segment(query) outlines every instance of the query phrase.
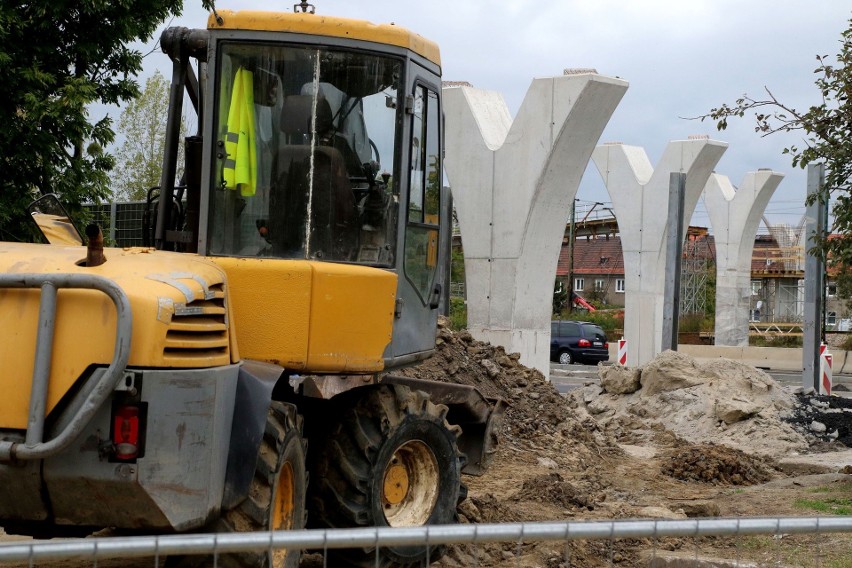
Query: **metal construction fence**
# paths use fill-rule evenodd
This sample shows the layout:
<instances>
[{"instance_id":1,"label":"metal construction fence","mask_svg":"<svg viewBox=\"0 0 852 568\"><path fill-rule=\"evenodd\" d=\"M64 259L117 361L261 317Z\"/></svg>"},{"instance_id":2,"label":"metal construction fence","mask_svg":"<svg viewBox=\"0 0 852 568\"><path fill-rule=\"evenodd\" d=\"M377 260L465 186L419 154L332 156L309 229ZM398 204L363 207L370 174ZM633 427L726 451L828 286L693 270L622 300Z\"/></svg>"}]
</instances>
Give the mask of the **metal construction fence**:
<instances>
[{"instance_id":1,"label":"metal construction fence","mask_svg":"<svg viewBox=\"0 0 852 568\"><path fill-rule=\"evenodd\" d=\"M328 553L331 549L364 548L377 549L376 566L383 565L381 551L389 547L409 546L429 548L438 545L472 545L472 555L467 565L480 566L476 547L492 543L507 543L520 550L524 544L539 542L565 543L565 554L554 566L573 566L568 544L574 541L608 541L610 546L599 557L601 567L620 564L620 559L614 557L613 544L621 539L650 539L652 544L664 538L741 537L760 535L786 536L807 534L824 536L833 533L852 533L852 518L848 517L768 518L658 520L636 520L437 525L423 527L280 531L251 533L172 535L129 537L106 537L53 541L23 541L0 545L0 563L17 562L19 566L47 566L49 562L79 561L72 566L96 566L110 559L130 560L147 559L151 562L132 566L162 566L167 556L205 555L212 558L208 565L217 567L219 555L234 552L263 552L284 549L313 551L322 555L321 566L329 566ZM707 566L757 566L752 561L739 561L739 549L735 547L735 558L724 564L703 564ZM505 558L504 566L521 566L520 555ZM655 552L642 564L651 567L668 565L656 562ZM765 566L789 566L774 557ZM818 551L814 551L815 566L820 566Z\"/></svg>"},{"instance_id":2,"label":"metal construction fence","mask_svg":"<svg viewBox=\"0 0 852 568\"><path fill-rule=\"evenodd\" d=\"M103 228L104 234L110 246L122 247L143 246L142 220L146 205L145 202L111 202L103 204L83 206L86 210L92 214L92 220Z\"/></svg>"}]
</instances>

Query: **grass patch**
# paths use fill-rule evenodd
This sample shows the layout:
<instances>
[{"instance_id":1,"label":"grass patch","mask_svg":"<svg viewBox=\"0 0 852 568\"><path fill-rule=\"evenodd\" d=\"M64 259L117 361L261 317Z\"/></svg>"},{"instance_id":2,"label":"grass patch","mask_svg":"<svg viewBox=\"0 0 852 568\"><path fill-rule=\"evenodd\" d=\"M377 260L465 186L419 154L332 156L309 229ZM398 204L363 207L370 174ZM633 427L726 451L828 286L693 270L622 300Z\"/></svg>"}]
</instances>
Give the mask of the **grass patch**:
<instances>
[{"instance_id":1,"label":"grass patch","mask_svg":"<svg viewBox=\"0 0 852 568\"><path fill-rule=\"evenodd\" d=\"M812 510L821 513L842 516L848 516L852 515L852 499L842 498L828 498L824 499L797 499L794 503L795 507Z\"/></svg>"},{"instance_id":2,"label":"grass patch","mask_svg":"<svg viewBox=\"0 0 852 568\"><path fill-rule=\"evenodd\" d=\"M740 545L743 549L754 552L757 551L764 551L773 547L774 544L770 536L759 535L757 536L751 536L743 538Z\"/></svg>"}]
</instances>

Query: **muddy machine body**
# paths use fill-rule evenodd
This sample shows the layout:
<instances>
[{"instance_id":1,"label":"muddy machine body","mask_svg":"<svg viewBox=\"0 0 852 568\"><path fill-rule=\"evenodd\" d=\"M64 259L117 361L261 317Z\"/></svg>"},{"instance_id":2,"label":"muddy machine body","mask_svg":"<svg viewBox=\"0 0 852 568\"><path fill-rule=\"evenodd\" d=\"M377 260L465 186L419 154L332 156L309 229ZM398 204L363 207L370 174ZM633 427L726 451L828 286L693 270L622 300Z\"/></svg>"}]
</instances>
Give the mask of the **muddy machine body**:
<instances>
[{"instance_id":1,"label":"muddy machine body","mask_svg":"<svg viewBox=\"0 0 852 568\"><path fill-rule=\"evenodd\" d=\"M393 370L426 359L433 351L438 310L446 289L449 212L442 184L440 61L436 45L402 28L312 14L220 11L211 15L206 30L169 28L160 41L174 68L162 182L150 195L145 231L153 247L99 250L97 228L88 232L88 248L64 235L49 245L4 243L0 248L0 355L4 368L0 406L0 524L7 532L47 536L76 535L104 526L132 532L233 531L314 527L403 526L451 522L464 490L460 473L481 473L492 453L503 406L468 387L396 377ZM298 550L228 557L235 566L296 566ZM381 552L380 564L405 566L423 562L426 550L402 547ZM180 114L186 98L197 112L198 133L185 139L185 156L178 156ZM375 549L344 551L336 560L341 565L376 566ZM36 210L33 218L55 236L63 217Z\"/></svg>"}]
</instances>

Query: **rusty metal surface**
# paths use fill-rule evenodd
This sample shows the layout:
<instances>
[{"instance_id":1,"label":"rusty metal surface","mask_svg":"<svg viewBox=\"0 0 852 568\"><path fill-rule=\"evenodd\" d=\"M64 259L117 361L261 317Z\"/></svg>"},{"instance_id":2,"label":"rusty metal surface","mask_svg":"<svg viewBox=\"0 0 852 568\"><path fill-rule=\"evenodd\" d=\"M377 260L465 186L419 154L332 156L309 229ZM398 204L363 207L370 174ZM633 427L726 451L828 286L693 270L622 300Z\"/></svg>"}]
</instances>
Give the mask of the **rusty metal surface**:
<instances>
[{"instance_id":1,"label":"rusty metal surface","mask_svg":"<svg viewBox=\"0 0 852 568\"><path fill-rule=\"evenodd\" d=\"M302 395L313 398L330 399L338 395L353 389L376 383L375 375L370 374L368 375L306 375L291 379L291 384L295 387L299 387Z\"/></svg>"}]
</instances>

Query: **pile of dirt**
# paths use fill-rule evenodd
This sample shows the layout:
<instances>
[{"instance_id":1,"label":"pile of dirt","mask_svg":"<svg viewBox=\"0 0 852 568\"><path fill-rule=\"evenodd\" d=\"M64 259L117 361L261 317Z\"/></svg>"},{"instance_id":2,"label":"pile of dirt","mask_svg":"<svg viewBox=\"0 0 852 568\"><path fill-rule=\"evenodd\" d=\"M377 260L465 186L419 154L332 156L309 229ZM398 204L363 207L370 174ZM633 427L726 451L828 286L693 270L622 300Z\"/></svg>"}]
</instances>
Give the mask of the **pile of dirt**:
<instances>
[{"instance_id":1,"label":"pile of dirt","mask_svg":"<svg viewBox=\"0 0 852 568\"><path fill-rule=\"evenodd\" d=\"M735 361L724 359L701 362L681 353L666 351L645 365L637 368L610 366L600 368L601 384L586 386L569 394L569 405L582 417L593 417L600 426L622 443L638 443L655 435L661 427L683 440L698 444L711 441L752 454L775 457L803 451L808 447L808 440L783 419L792 414L796 398L764 372Z\"/></svg>"},{"instance_id":2,"label":"pile of dirt","mask_svg":"<svg viewBox=\"0 0 852 568\"><path fill-rule=\"evenodd\" d=\"M601 494L594 500L587 492L580 490L564 479L559 473L552 472L535 476L524 481L520 490L510 498L514 501L527 500L531 501L556 503L566 508L581 508L591 511L595 509L595 503L605 501L605 494Z\"/></svg>"},{"instance_id":3,"label":"pile of dirt","mask_svg":"<svg viewBox=\"0 0 852 568\"><path fill-rule=\"evenodd\" d=\"M661 472L665 475L684 481L729 485L752 485L768 481L772 477L773 467L760 459L750 456L742 451L713 444L698 444L674 449L669 451L662 461Z\"/></svg>"},{"instance_id":4,"label":"pile of dirt","mask_svg":"<svg viewBox=\"0 0 852 568\"><path fill-rule=\"evenodd\" d=\"M612 511L600 512L599 508L608 497L605 490L607 461L626 456L613 438L602 431L591 417L578 418L555 387L537 370L528 368L519 363L520 355L474 339L468 331L454 332L441 317L434 356L416 366L402 370L398 373L410 377L475 386L487 397L504 399L507 405L496 456L488 471L481 477L466 477L465 482L469 488L468 498L458 506L458 518L461 523L487 523L554 520L582 514L612 516ZM522 557L524 566L562 566L567 552L571 559L570 566L587 567L598 566L606 545L597 541L564 543L547 543L460 545L449 547L447 556L436 565L443 568L456 568L460 566L515 566ZM633 558L629 543L619 542L613 553L617 559Z\"/></svg>"},{"instance_id":5,"label":"pile of dirt","mask_svg":"<svg viewBox=\"0 0 852 568\"><path fill-rule=\"evenodd\" d=\"M519 363L519 353L507 354L502 347L475 340L468 331L453 332L444 318L440 318L435 354L429 359L416 366L401 370L399 374L411 377L475 386L487 397L500 398L507 402L507 407L499 442L503 449L521 447L534 450L548 450L544 459L558 467L582 470L597 462L601 455L621 453L613 438L602 433L593 419L587 415L581 421L566 404L564 398L553 385L537 370L528 368Z\"/></svg>"},{"instance_id":6,"label":"pile of dirt","mask_svg":"<svg viewBox=\"0 0 852 568\"><path fill-rule=\"evenodd\" d=\"M783 419L802 435L833 446L852 447L852 399L834 396L823 396L799 393L796 398L794 408Z\"/></svg>"},{"instance_id":7,"label":"pile of dirt","mask_svg":"<svg viewBox=\"0 0 852 568\"><path fill-rule=\"evenodd\" d=\"M413 377L476 386L485 396L504 398L508 406L495 459L482 478L465 476L469 497L458 506L460 523L529 522L568 519L645 518L680 519L689 517L782 515L798 513L785 507L792 495L764 494L762 481L783 475L768 457L805 451L811 441L788 422L798 411L797 399L760 370L726 360L703 364L675 353L665 353L641 369L600 366L601 385L587 385L563 397L542 374L519 363L519 356L474 339L467 331L455 333L441 320L435 353L430 359L401 373ZM648 566L646 554L699 546L698 541L686 539L625 540L455 545L436 566L548 567ZM701 541L710 554L730 554L725 542ZM837 555L842 558L848 548L839 547Z\"/></svg>"}]
</instances>

